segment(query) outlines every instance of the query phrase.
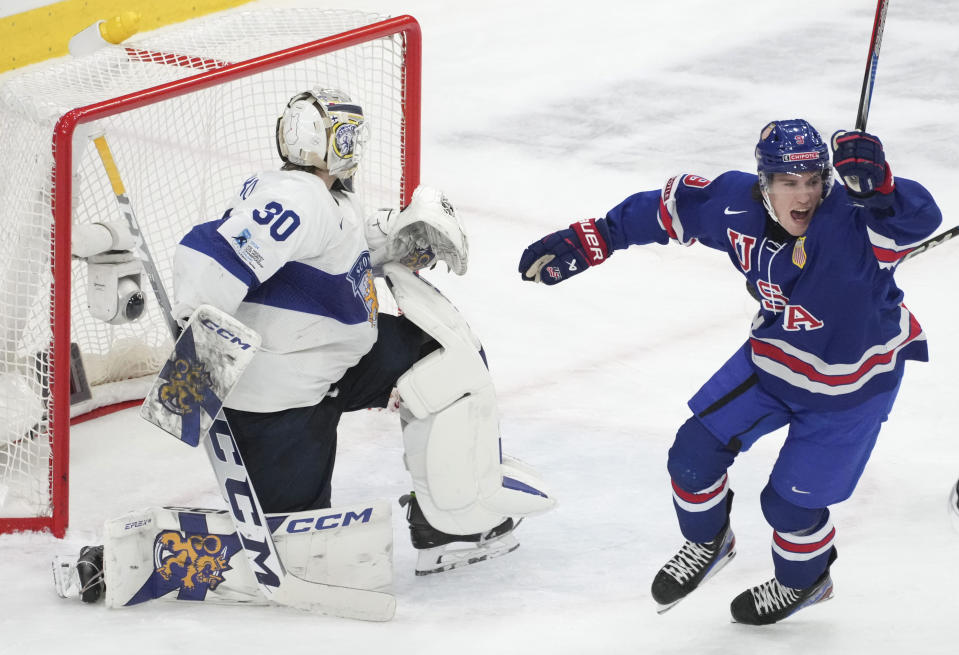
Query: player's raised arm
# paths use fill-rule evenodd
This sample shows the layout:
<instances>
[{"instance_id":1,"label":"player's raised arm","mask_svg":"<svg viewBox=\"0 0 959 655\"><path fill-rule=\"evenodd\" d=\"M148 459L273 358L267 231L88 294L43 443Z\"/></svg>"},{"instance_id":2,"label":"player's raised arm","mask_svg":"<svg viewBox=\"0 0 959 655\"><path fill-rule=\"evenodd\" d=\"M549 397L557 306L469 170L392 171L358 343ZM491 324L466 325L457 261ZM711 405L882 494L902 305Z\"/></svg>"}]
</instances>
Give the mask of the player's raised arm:
<instances>
[{"instance_id":1,"label":"player's raised arm","mask_svg":"<svg viewBox=\"0 0 959 655\"><path fill-rule=\"evenodd\" d=\"M881 266L886 267L897 264L939 227L942 218L941 212L929 192L919 183L909 179L894 177L880 138L865 132L840 130L832 135L833 164L851 202L862 208L870 240Z\"/></svg>"}]
</instances>

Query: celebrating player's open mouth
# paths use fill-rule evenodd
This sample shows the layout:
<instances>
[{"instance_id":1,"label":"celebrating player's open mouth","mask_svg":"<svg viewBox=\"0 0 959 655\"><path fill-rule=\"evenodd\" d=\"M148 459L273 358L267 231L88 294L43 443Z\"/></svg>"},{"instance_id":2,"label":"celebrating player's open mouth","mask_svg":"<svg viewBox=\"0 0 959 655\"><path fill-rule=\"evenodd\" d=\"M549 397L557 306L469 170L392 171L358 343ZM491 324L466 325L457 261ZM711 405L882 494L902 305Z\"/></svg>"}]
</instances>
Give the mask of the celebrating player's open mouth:
<instances>
[{"instance_id":1,"label":"celebrating player's open mouth","mask_svg":"<svg viewBox=\"0 0 959 655\"><path fill-rule=\"evenodd\" d=\"M776 219L791 236L802 236L808 228L811 220L822 198L822 174L818 171L807 171L796 173L773 173L769 188L769 201Z\"/></svg>"}]
</instances>

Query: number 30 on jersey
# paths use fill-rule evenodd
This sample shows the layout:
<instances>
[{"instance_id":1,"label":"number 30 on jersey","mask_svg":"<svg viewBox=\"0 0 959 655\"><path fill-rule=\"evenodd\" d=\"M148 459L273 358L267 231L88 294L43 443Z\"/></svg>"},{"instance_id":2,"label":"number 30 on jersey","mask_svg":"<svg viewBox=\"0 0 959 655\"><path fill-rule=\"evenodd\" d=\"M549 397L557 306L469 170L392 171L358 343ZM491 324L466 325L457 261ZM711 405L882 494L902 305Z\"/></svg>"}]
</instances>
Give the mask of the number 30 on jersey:
<instances>
[{"instance_id":1,"label":"number 30 on jersey","mask_svg":"<svg viewBox=\"0 0 959 655\"><path fill-rule=\"evenodd\" d=\"M273 201L267 203L263 211L255 209L252 213L253 220L260 225L270 225L269 234L277 241L283 242L295 231L300 224L300 217L293 210L285 210L280 203Z\"/></svg>"}]
</instances>

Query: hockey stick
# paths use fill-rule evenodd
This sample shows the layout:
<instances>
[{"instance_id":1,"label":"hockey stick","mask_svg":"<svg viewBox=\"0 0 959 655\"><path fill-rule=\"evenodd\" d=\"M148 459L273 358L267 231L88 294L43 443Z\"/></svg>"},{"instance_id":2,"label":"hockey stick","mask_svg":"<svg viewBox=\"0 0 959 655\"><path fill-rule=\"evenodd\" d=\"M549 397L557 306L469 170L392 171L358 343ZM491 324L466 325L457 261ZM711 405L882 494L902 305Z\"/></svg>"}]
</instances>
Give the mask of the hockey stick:
<instances>
[{"instance_id":1,"label":"hockey stick","mask_svg":"<svg viewBox=\"0 0 959 655\"><path fill-rule=\"evenodd\" d=\"M862 86L861 95L857 114L855 130L860 131L865 131L871 104L871 100L876 76L878 61L888 4L888 0L878 0L871 39Z\"/></svg>"},{"instance_id":2,"label":"hockey stick","mask_svg":"<svg viewBox=\"0 0 959 655\"><path fill-rule=\"evenodd\" d=\"M856 122L856 130L865 132L877 70L879 55L889 1L885 0L877 0L873 29L864 74ZM904 257L900 263L917 255L950 239L959 232L959 225L939 235L931 237L923 242Z\"/></svg>"},{"instance_id":3,"label":"hockey stick","mask_svg":"<svg viewBox=\"0 0 959 655\"><path fill-rule=\"evenodd\" d=\"M900 259L897 266L925 252L950 240L954 237L959 236L959 225L937 235L931 237L922 242ZM747 290L752 298L761 302L762 300L761 296L747 280L746 284Z\"/></svg>"},{"instance_id":4,"label":"hockey stick","mask_svg":"<svg viewBox=\"0 0 959 655\"><path fill-rule=\"evenodd\" d=\"M910 259L959 235L959 225L948 230L925 240L913 249L901 259L900 263Z\"/></svg>"},{"instance_id":5,"label":"hockey stick","mask_svg":"<svg viewBox=\"0 0 959 655\"><path fill-rule=\"evenodd\" d=\"M228 504L233 521L259 588L266 598L277 604L347 618L376 621L389 621L395 613L395 598L389 593L309 582L288 572L280 559L260 504L222 408L217 414L204 445L218 482L222 496ZM169 299L164 290L153 260L140 234L133 209L104 134L93 138L121 211L140 242L138 252L174 340L180 331L173 315Z\"/></svg>"},{"instance_id":6,"label":"hockey stick","mask_svg":"<svg viewBox=\"0 0 959 655\"><path fill-rule=\"evenodd\" d=\"M180 330L170 311L171 305L161 281L152 256L143 237L111 152L107 143L105 136L102 132L91 135L114 192L119 209L124 216L137 244L137 254L157 299L164 311L164 317L174 339L178 336Z\"/></svg>"}]
</instances>

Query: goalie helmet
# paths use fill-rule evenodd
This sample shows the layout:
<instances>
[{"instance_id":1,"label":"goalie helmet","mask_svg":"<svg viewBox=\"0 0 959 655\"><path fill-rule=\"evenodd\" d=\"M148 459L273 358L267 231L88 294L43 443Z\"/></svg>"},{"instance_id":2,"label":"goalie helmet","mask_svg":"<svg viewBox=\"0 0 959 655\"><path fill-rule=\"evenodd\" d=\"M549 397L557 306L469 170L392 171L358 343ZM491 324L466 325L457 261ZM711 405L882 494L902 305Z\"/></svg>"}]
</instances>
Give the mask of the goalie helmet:
<instances>
[{"instance_id":1,"label":"goalie helmet","mask_svg":"<svg viewBox=\"0 0 959 655\"><path fill-rule=\"evenodd\" d=\"M774 173L796 174L811 171L821 172L823 187L822 196L824 200L832 189L833 171L827 146L816 129L802 118L771 122L762 129L755 151L760 188L766 208L778 222L769 200L769 191Z\"/></svg>"},{"instance_id":2,"label":"goalie helmet","mask_svg":"<svg viewBox=\"0 0 959 655\"><path fill-rule=\"evenodd\" d=\"M300 166L312 166L326 171L347 185L359 164L365 142L365 126L362 108L345 93L334 89L312 89L292 97L277 121L276 140L279 155L284 162Z\"/></svg>"}]
</instances>

